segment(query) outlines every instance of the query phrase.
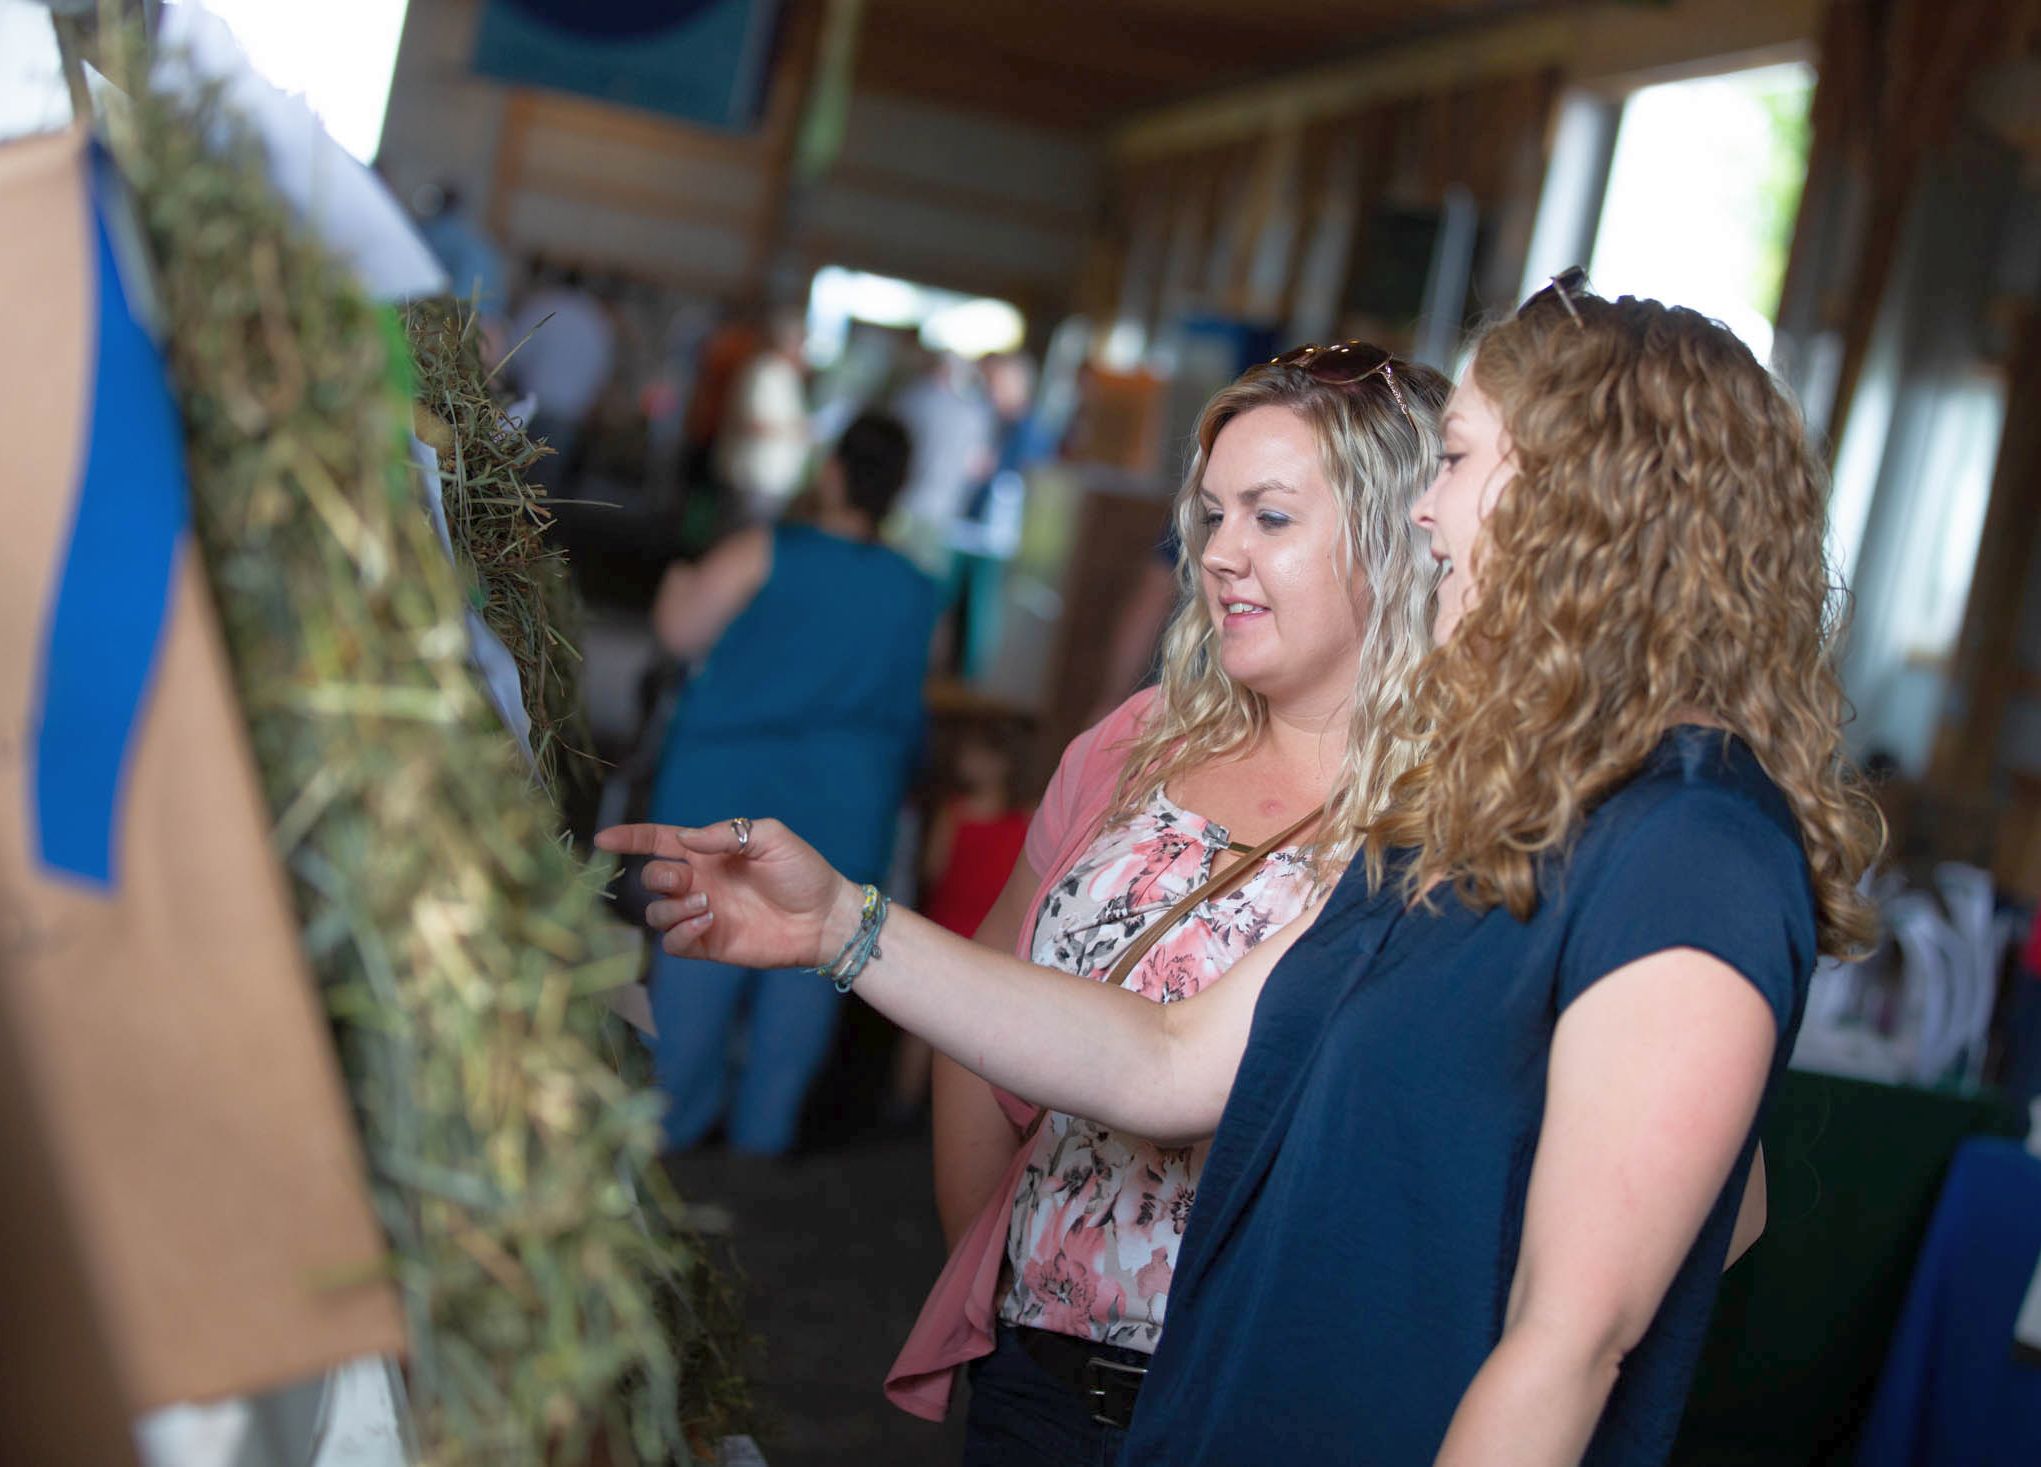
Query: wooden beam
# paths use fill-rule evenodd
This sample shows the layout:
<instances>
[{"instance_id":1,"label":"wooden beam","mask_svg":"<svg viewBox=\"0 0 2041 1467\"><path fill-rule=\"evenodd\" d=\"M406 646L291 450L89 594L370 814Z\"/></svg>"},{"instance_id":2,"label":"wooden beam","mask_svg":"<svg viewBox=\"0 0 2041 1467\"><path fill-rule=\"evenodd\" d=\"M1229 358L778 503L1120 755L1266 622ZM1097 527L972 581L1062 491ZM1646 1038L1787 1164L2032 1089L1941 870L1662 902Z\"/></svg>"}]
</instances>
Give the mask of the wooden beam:
<instances>
[{"instance_id":1,"label":"wooden beam","mask_svg":"<svg viewBox=\"0 0 2041 1467\"><path fill-rule=\"evenodd\" d=\"M1202 4L1187 0L1035 0L905 3L900 0L874 0L874 19L887 36L902 28L939 29L957 42L949 55L978 57L984 70L1010 63L1061 66L1077 55L1087 64L1123 78L1120 96L1167 102L1212 86L1215 75L1228 79L1261 75L1371 41L1429 19L1422 12L1509 7L1513 0L1265 0L1250 6L1231 0Z\"/></svg>"},{"instance_id":2,"label":"wooden beam","mask_svg":"<svg viewBox=\"0 0 2041 1467\"><path fill-rule=\"evenodd\" d=\"M2020 151L2030 162L2041 162L2041 58L2027 56L2001 64L1979 78L1970 100L1972 116L1989 130Z\"/></svg>"},{"instance_id":3,"label":"wooden beam","mask_svg":"<svg viewBox=\"0 0 2041 1467\"><path fill-rule=\"evenodd\" d=\"M685 192L553 169L527 167L518 174L519 195L541 195L570 204L584 203L648 217L708 225L740 232L755 228L765 208L763 198L755 198L745 205L701 199Z\"/></svg>"},{"instance_id":4,"label":"wooden beam","mask_svg":"<svg viewBox=\"0 0 2041 1467\"><path fill-rule=\"evenodd\" d=\"M1761 6L1737 0L1684 0L1676 6L1653 10L1605 1L1556 13L1535 11L1507 21L1474 17L1450 33L1372 51L1364 56L1147 113L1115 130L1111 145L1116 156L1128 161L1211 146L1264 131L1277 119L1311 119L1355 111L1375 102L1457 88L1488 78L1558 67L1577 85L1635 79L1701 59L1747 54L1804 42L1816 32L1824 0L1776 0Z\"/></svg>"},{"instance_id":5,"label":"wooden beam","mask_svg":"<svg viewBox=\"0 0 2041 1467\"><path fill-rule=\"evenodd\" d=\"M1842 347L1830 434L1832 455L1843 441L1859 378L1867 360L1918 183L1931 149L1945 142L1962 109L1972 81L2007 33L2009 16L1999 5L1980 3L1947 7L1935 0L1896 0L1871 35L1873 69L1856 83L1876 90L1868 137L1861 129L1844 152L1864 205L1866 223L1858 240L1853 267L1838 293Z\"/></svg>"},{"instance_id":6,"label":"wooden beam","mask_svg":"<svg viewBox=\"0 0 2041 1467\"><path fill-rule=\"evenodd\" d=\"M1358 222L1363 162L1361 127L1356 122L1348 122L1327 130L1325 149L1309 190L1315 208L1292 276L1286 330L1286 346L1332 336L1340 315L1340 303Z\"/></svg>"},{"instance_id":7,"label":"wooden beam","mask_svg":"<svg viewBox=\"0 0 2041 1467\"><path fill-rule=\"evenodd\" d=\"M603 139L626 142L669 157L714 159L720 161L758 161L768 146L764 129L748 133L726 132L565 93L521 88L514 94L525 97L532 125Z\"/></svg>"},{"instance_id":8,"label":"wooden beam","mask_svg":"<svg viewBox=\"0 0 2041 1467\"><path fill-rule=\"evenodd\" d=\"M990 185L931 178L872 163L839 163L826 174L821 187L835 186L884 198L938 205L964 213L1037 228L1088 228L1093 223L1095 210L1068 202L1021 199Z\"/></svg>"},{"instance_id":9,"label":"wooden beam","mask_svg":"<svg viewBox=\"0 0 2041 1467\"><path fill-rule=\"evenodd\" d=\"M1253 168L1248 208L1244 210L1242 248L1233 296L1238 313L1247 319L1279 320L1286 299L1298 236L1301 232L1304 128L1300 122L1272 129L1264 138Z\"/></svg>"},{"instance_id":10,"label":"wooden beam","mask_svg":"<svg viewBox=\"0 0 2041 1467\"><path fill-rule=\"evenodd\" d=\"M1055 59L1040 59L992 50L968 32L918 21L889 23L859 50L856 84L861 91L892 92L967 110L1018 118L1036 126L1073 131L1089 130L1125 108L1127 81L1097 57L1068 55Z\"/></svg>"},{"instance_id":11,"label":"wooden beam","mask_svg":"<svg viewBox=\"0 0 2041 1467\"><path fill-rule=\"evenodd\" d=\"M2018 332L2006 383L2007 412L1961 634L1954 655L1945 707L1955 716L1945 717L1937 734L1926 783L1937 798L1955 807L1997 813L1991 795L2002 728L2014 699L2033 690L2021 667L2018 647L2020 603L2027 571L2041 553L2041 417L2024 408L2041 398L2041 308L2029 303Z\"/></svg>"},{"instance_id":12,"label":"wooden beam","mask_svg":"<svg viewBox=\"0 0 2041 1467\"><path fill-rule=\"evenodd\" d=\"M623 280L673 289L691 295L710 298L731 296L742 286L742 276L676 262L664 251L656 257L578 240L563 243L548 243L537 247L518 245L518 249L534 249L550 263L579 269L585 275L608 276Z\"/></svg>"},{"instance_id":13,"label":"wooden beam","mask_svg":"<svg viewBox=\"0 0 2041 1467\"><path fill-rule=\"evenodd\" d=\"M781 57L772 81L763 123L758 161L762 170L762 205L752 227L746 293L762 295L772 287L775 263L789 247L788 232L796 183L793 165L799 134L820 53L824 0L790 0L782 22Z\"/></svg>"},{"instance_id":14,"label":"wooden beam","mask_svg":"<svg viewBox=\"0 0 2041 1467\"><path fill-rule=\"evenodd\" d=\"M1179 317L1204 301L1204 264L1216 227L1217 204L1209 175L1178 165L1168 165L1157 186L1167 195L1169 220L1163 256L1158 271L1157 319L1162 321Z\"/></svg>"}]
</instances>

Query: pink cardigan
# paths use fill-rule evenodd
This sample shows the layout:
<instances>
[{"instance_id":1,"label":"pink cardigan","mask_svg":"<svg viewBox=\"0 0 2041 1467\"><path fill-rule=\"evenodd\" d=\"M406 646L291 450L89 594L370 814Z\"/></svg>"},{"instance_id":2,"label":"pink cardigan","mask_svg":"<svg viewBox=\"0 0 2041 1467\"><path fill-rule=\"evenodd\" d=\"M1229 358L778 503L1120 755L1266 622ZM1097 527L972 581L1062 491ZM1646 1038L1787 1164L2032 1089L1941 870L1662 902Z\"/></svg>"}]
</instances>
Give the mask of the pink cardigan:
<instances>
[{"instance_id":1,"label":"pink cardigan","mask_svg":"<svg viewBox=\"0 0 2041 1467\"><path fill-rule=\"evenodd\" d=\"M886 1397L903 1410L929 1420L942 1420L949 1408L957 1367L992 1352L997 1290L1015 1191L1032 1146L1020 1144L985 1206L955 1246L885 1382ZM1028 832L1026 859L1043 876L1016 939L1016 954L1029 958L1036 924L1049 892L1098 836L1115 790L1127 750L1156 695L1152 688L1136 693L1099 724L1079 735L1066 749ZM995 1087L995 1097L1018 1130L1027 1131L1041 1114L1041 1108Z\"/></svg>"}]
</instances>

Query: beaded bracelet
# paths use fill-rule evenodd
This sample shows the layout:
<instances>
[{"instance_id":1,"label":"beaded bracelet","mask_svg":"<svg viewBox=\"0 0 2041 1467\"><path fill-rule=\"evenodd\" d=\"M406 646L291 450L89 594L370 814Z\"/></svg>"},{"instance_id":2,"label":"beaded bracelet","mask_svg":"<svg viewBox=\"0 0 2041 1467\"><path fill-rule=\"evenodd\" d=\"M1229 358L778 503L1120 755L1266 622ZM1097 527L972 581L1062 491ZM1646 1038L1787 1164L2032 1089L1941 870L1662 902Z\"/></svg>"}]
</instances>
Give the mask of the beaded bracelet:
<instances>
[{"instance_id":1,"label":"beaded bracelet","mask_svg":"<svg viewBox=\"0 0 2041 1467\"><path fill-rule=\"evenodd\" d=\"M858 928L832 963L815 968L816 972L831 979L838 994L847 994L869 960L883 955L877 945L878 935L890 910L890 900L873 885L866 883Z\"/></svg>"}]
</instances>

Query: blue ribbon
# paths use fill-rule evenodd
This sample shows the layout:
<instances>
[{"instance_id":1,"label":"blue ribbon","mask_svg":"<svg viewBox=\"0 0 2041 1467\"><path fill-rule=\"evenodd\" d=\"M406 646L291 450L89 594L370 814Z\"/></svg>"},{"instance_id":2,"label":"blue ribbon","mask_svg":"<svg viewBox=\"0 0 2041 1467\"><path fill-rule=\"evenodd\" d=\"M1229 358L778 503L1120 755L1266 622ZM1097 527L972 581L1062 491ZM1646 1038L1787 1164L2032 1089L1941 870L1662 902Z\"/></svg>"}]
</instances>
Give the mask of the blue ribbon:
<instances>
[{"instance_id":1,"label":"blue ribbon","mask_svg":"<svg viewBox=\"0 0 2041 1467\"><path fill-rule=\"evenodd\" d=\"M132 310L106 222L118 185L104 154L94 154L92 184L97 346L87 443L71 528L47 622L32 725L32 825L37 854L44 868L110 891L117 883L121 791L169 609L172 571L188 520L183 436L160 356Z\"/></svg>"}]
</instances>

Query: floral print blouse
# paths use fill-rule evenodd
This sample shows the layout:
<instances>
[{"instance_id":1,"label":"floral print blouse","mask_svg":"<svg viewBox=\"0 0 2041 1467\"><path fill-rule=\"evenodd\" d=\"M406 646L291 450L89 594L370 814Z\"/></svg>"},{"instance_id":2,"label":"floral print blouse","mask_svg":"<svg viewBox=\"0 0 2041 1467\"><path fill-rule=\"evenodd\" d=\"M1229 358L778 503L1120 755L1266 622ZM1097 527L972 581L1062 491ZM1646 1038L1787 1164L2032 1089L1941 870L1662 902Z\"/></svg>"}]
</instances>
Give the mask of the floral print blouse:
<instances>
[{"instance_id":1,"label":"floral print blouse","mask_svg":"<svg viewBox=\"0 0 2041 1467\"><path fill-rule=\"evenodd\" d=\"M1053 1110L1038 1129L1014 1201L1006 1246L1011 1285L1000 1305L1001 1321L1151 1351L1160 1337L1166 1294L1209 1142L1167 1148ZM1131 820L1107 827L1044 901L1031 946L1034 962L1103 981L1124 948L1211 874L1212 863L1230 844L1227 829L1183 809L1159 791ZM1275 852L1233 892L1202 903L1152 946L1123 984L1159 1003L1187 998L1221 976L1254 945L1300 914L1313 885L1308 860L1292 847Z\"/></svg>"}]
</instances>

